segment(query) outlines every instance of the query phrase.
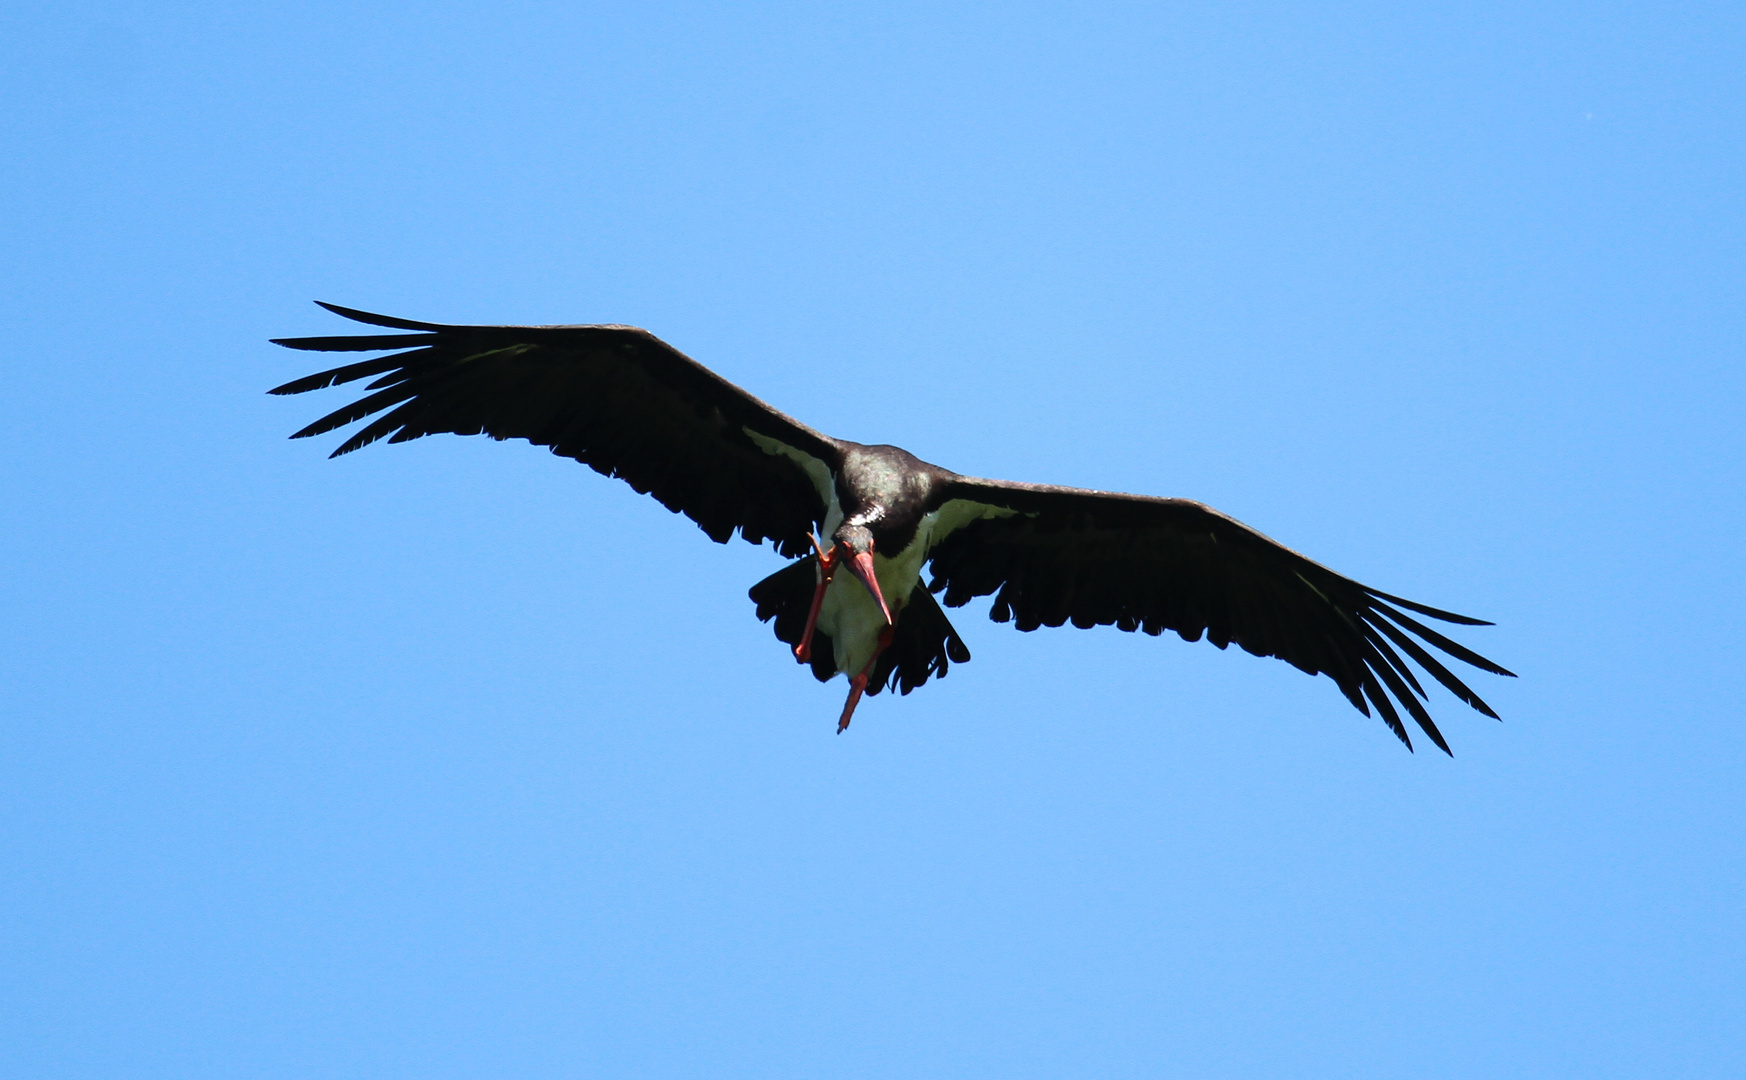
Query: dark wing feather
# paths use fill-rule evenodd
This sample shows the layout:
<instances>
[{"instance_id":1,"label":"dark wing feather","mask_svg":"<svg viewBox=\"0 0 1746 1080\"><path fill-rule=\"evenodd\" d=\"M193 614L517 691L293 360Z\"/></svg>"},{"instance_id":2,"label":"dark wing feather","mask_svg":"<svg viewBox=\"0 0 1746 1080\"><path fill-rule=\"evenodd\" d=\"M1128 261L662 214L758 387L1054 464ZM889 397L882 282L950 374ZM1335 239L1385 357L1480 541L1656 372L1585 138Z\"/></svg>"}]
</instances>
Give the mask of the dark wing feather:
<instances>
[{"instance_id":1,"label":"dark wing feather","mask_svg":"<svg viewBox=\"0 0 1746 1080\"><path fill-rule=\"evenodd\" d=\"M1207 506L1195 502L956 477L939 485L932 501L937 509L958 500L999 514L959 513L955 519L970 522L934 542L930 588L954 608L977 596L995 595L991 617L1026 631L1047 625L1110 625L1155 635L1170 629L1191 642L1203 636L1221 649L1233 642L1252 654L1278 657L1311 674L1327 673L1354 706L1369 716L1372 704L1409 750L1412 744L1399 714L1402 707L1440 749L1449 748L1421 702L1425 692L1406 661L1408 657L1468 705L1491 717L1497 714L1429 652L1426 645L1501 676L1510 672L1425 626L1385 601L1449 622L1489 625L1373 590L1306 558Z\"/></svg>"},{"instance_id":2,"label":"dark wing feather","mask_svg":"<svg viewBox=\"0 0 1746 1080\"><path fill-rule=\"evenodd\" d=\"M275 342L294 349L334 352L407 349L308 376L273 389L274 394L297 394L378 375L366 395L302 429L292 437L314 436L375 416L334 452L334 457L385 437L395 443L441 432L524 439L619 478L696 521L711 538L724 543L736 532L755 544L770 538L785 555L797 556L811 549L807 537L826 513L820 494L802 466L789 455L769 453L746 434L748 429L836 468L841 453L836 442L768 406L641 329L619 326L453 326L392 318L324 304L329 310L357 321L412 333L283 339Z\"/></svg>"}]
</instances>

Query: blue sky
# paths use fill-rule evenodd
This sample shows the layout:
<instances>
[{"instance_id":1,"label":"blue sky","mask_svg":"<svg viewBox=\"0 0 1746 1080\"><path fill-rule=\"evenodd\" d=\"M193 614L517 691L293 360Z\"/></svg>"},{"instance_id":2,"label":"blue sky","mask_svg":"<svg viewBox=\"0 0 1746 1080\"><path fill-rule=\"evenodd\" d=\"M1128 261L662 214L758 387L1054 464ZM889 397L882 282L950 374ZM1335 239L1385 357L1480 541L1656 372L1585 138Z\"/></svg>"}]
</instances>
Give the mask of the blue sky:
<instances>
[{"instance_id":1,"label":"blue sky","mask_svg":"<svg viewBox=\"0 0 1746 1080\"><path fill-rule=\"evenodd\" d=\"M499 5L23 3L1 11L0 308L9 336L0 537L0 1074L23 1077L1608 1077L1741 1075L1746 926L1742 911L1742 340L1746 19L1733 5ZM528 446L444 437L325 461L326 447L283 438L339 400L264 396L312 364L264 339L341 329L310 298L442 321L636 323L832 435L895 443L960 472L1199 498L1376 587L1498 621L1461 637L1523 676L1475 681L1505 722L1432 701L1457 756L1407 752L1332 687L1270 660L1107 630L1016 633L973 605L954 617L976 659L907 699L877 697L836 737L842 686L813 683L753 617L744 589L778 564L769 549L725 548L622 486Z\"/></svg>"}]
</instances>

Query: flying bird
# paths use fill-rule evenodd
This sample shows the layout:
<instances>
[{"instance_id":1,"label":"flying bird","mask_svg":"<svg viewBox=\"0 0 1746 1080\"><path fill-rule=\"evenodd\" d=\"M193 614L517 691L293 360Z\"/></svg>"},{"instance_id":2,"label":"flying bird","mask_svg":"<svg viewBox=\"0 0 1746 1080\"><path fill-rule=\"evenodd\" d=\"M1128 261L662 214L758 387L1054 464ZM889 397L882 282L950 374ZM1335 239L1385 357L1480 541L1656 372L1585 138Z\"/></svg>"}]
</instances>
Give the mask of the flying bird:
<instances>
[{"instance_id":1,"label":"flying bird","mask_svg":"<svg viewBox=\"0 0 1746 1080\"><path fill-rule=\"evenodd\" d=\"M344 318L405 333L276 339L276 345L319 352L392 352L297 379L269 392L297 394L373 377L365 395L293 434L304 439L374 417L333 451L335 458L383 438L399 443L440 432L526 440L622 480L696 523L714 541L770 542L790 563L750 589L756 612L820 681L847 675L849 690L836 730L846 729L862 697L893 687L905 695L971 655L942 609L993 594L991 618L1025 631L1065 625L1176 634L1283 660L1309 674L1327 674L1360 713L1375 711L1410 751L1403 710L1445 754L1450 748L1423 703L1426 693L1409 660L1472 708L1495 719L1497 714L1434 654L1434 650L1496 675L1511 673L1407 614L1463 625L1491 625L1376 590L1324 567L1210 507L1188 500L974 478L930 464L895 446L862 444L830 437L778 411L639 328L618 325L464 326L414 321L321 304Z\"/></svg>"}]
</instances>

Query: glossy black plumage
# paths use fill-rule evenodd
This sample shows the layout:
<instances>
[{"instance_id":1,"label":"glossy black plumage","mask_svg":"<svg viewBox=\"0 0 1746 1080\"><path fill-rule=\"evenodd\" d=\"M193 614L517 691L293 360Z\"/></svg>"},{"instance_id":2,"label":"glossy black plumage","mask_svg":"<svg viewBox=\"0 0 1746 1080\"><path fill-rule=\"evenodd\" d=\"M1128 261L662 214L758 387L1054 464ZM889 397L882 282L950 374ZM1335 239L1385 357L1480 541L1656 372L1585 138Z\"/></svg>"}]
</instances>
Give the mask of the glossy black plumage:
<instances>
[{"instance_id":1,"label":"glossy black plumage","mask_svg":"<svg viewBox=\"0 0 1746 1080\"><path fill-rule=\"evenodd\" d=\"M891 685L906 694L970 655L932 594L951 607L992 594L994 619L1018 627L1102 625L1230 645L1330 676L1353 705L1368 715L1372 707L1410 749L1403 709L1442 750L1449 746L1427 712L1412 663L1485 716L1496 713L1431 653L1432 648L1498 675L1511 673L1422 624L1406 611L1467 626L1487 624L1383 594L1313 562L1213 509L1190 501L975 479L930 465L899 449L834 440L784 415L639 329L619 326L452 326L399 319L323 305L346 318L410 333L284 339L279 344L312 351L404 350L295 380L271 391L291 395L375 376L364 397L295 433L302 438L375 417L334 452L335 457L382 438L397 442L441 432L527 439L627 482L695 520L712 539L770 540L785 556L804 556L752 588L758 614L791 646L800 642L817 571L809 534L822 530L835 507L846 531L861 527L883 559L923 542L932 580L903 589L889 646L870 660L869 694ZM810 663L821 680L839 672L823 635Z\"/></svg>"}]
</instances>

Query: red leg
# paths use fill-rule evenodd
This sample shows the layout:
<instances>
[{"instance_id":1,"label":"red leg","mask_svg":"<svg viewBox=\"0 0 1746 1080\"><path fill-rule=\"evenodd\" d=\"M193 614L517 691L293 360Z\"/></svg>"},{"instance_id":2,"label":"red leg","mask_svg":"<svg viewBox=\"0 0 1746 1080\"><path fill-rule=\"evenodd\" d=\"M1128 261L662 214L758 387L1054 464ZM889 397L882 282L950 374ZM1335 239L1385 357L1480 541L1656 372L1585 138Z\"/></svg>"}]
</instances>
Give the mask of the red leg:
<instances>
[{"instance_id":1,"label":"red leg","mask_svg":"<svg viewBox=\"0 0 1746 1080\"><path fill-rule=\"evenodd\" d=\"M797 660L802 663L809 662L811 655L811 646L823 600L837 567L838 562L836 549L826 552L821 550L816 538L809 536L817 553L818 567L818 579L801 642L793 649Z\"/></svg>"},{"instance_id":2,"label":"red leg","mask_svg":"<svg viewBox=\"0 0 1746 1080\"><path fill-rule=\"evenodd\" d=\"M853 714L862 696L879 659L894 637L894 626L888 625L880 633L877 646L873 655L862 671L851 679L849 696L839 720L838 730L839 734L849 726Z\"/></svg>"},{"instance_id":3,"label":"red leg","mask_svg":"<svg viewBox=\"0 0 1746 1080\"><path fill-rule=\"evenodd\" d=\"M850 683L851 689L839 721L837 732L842 733L849 725L856 707L863 694L869 678L868 673L864 671L852 678Z\"/></svg>"}]
</instances>

